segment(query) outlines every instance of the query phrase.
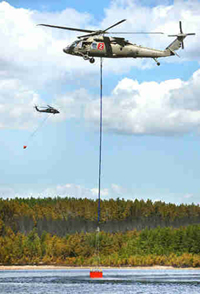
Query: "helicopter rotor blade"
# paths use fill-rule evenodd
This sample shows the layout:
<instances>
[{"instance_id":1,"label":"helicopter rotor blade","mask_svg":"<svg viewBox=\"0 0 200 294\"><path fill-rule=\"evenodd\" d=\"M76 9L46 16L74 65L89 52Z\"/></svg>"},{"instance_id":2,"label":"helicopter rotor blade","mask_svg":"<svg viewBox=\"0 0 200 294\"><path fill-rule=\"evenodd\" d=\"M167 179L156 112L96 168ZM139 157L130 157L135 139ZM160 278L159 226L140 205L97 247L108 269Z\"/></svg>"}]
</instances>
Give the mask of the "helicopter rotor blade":
<instances>
[{"instance_id":1,"label":"helicopter rotor blade","mask_svg":"<svg viewBox=\"0 0 200 294\"><path fill-rule=\"evenodd\" d=\"M106 32L106 34L165 34L162 32Z\"/></svg>"},{"instance_id":2,"label":"helicopter rotor blade","mask_svg":"<svg viewBox=\"0 0 200 294\"><path fill-rule=\"evenodd\" d=\"M100 33L100 31L95 31L97 32L94 32L90 34L80 36L77 38L82 38L86 37L93 36L100 34L164 34L163 32L102 32Z\"/></svg>"},{"instance_id":3,"label":"helicopter rotor blade","mask_svg":"<svg viewBox=\"0 0 200 294\"><path fill-rule=\"evenodd\" d=\"M46 105L51 109L56 109L50 106L51 105Z\"/></svg>"},{"instance_id":4,"label":"helicopter rotor blade","mask_svg":"<svg viewBox=\"0 0 200 294\"><path fill-rule=\"evenodd\" d=\"M183 50L184 48L184 42L182 40L181 44Z\"/></svg>"},{"instance_id":5,"label":"helicopter rotor blade","mask_svg":"<svg viewBox=\"0 0 200 294\"><path fill-rule=\"evenodd\" d=\"M179 21L180 33L183 34L182 27L182 23L183 22Z\"/></svg>"},{"instance_id":6,"label":"helicopter rotor blade","mask_svg":"<svg viewBox=\"0 0 200 294\"><path fill-rule=\"evenodd\" d=\"M83 35L76 37L80 39L81 38L83 38L97 35L101 34L101 32L99 31L93 31L91 34Z\"/></svg>"},{"instance_id":7,"label":"helicopter rotor blade","mask_svg":"<svg viewBox=\"0 0 200 294\"><path fill-rule=\"evenodd\" d=\"M120 21L111 26L104 30L102 31L105 32L110 29L116 26L125 21L127 20L125 19L124 19Z\"/></svg>"},{"instance_id":8,"label":"helicopter rotor blade","mask_svg":"<svg viewBox=\"0 0 200 294\"><path fill-rule=\"evenodd\" d=\"M120 21L111 26L104 30L96 30L98 31L91 30L81 29L69 27L58 26L46 24L38 24L38 26L43 26L55 28L61 29L74 31L78 31L83 32L90 33L92 34L89 34L77 37L79 38L91 36L93 36L97 34L101 34L102 32L102 34L108 30L109 29L113 27L118 25L126 20L127 19L124 19Z\"/></svg>"},{"instance_id":9,"label":"helicopter rotor blade","mask_svg":"<svg viewBox=\"0 0 200 294\"><path fill-rule=\"evenodd\" d=\"M43 26L55 28L74 31L86 32L91 33L95 31L91 30L88 30L75 28L67 27L59 26L44 24L38 24L38 26Z\"/></svg>"},{"instance_id":10,"label":"helicopter rotor blade","mask_svg":"<svg viewBox=\"0 0 200 294\"><path fill-rule=\"evenodd\" d=\"M125 19L124 19L120 21L107 28L104 30L93 30L81 29L70 27L59 26L46 24L38 24L38 26L43 26L47 27L56 28L60 29L73 31L84 32L89 33L89 34L78 36L78 38L82 38L87 37L103 34L165 34L161 32L106 32L110 29L120 24L125 21L127 20Z\"/></svg>"},{"instance_id":11,"label":"helicopter rotor blade","mask_svg":"<svg viewBox=\"0 0 200 294\"><path fill-rule=\"evenodd\" d=\"M100 30L92 31L91 34L84 35L80 36L77 37L80 38L81 38L93 36L103 34L107 34L107 30L109 30L109 29L114 27L127 20L125 19L122 20L109 27L104 30Z\"/></svg>"}]
</instances>

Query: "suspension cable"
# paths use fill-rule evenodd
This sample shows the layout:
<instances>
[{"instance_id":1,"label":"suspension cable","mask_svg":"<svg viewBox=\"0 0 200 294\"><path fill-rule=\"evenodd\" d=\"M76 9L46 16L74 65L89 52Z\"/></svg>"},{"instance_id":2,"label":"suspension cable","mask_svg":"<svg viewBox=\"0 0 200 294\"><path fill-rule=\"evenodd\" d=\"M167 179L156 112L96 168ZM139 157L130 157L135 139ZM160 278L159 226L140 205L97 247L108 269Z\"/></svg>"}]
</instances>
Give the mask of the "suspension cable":
<instances>
[{"instance_id":1,"label":"suspension cable","mask_svg":"<svg viewBox=\"0 0 200 294\"><path fill-rule=\"evenodd\" d=\"M24 144L24 149L28 148L27 147L27 144L28 144L39 130L44 124L50 116L50 114L44 118L34 131L30 134L28 138L27 143L25 146Z\"/></svg>"},{"instance_id":2,"label":"suspension cable","mask_svg":"<svg viewBox=\"0 0 200 294\"><path fill-rule=\"evenodd\" d=\"M100 134L99 151L99 178L98 195L98 225L100 221L100 203L101 185L101 170L102 152L102 114L103 110L102 103L102 65L103 61L102 60L102 56L100 59L100 127Z\"/></svg>"}]
</instances>

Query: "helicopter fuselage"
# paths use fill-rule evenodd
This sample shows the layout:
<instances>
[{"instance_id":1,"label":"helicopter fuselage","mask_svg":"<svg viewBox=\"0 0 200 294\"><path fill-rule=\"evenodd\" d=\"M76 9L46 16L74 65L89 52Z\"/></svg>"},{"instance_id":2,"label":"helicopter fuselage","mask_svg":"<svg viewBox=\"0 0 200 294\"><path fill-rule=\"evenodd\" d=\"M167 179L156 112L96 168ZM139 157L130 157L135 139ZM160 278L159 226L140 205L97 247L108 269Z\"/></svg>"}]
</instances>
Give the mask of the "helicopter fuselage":
<instances>
[{"instance_id":1,"label":"helicopter fuselage","mask_svg":"<svg viewBox=\"0 0 200 294\"><path fill-rule=\"evenodd\" d=\"M84 57L82 59L88 60L92 63L96 62L95 61L94 57L117 58L152 58L156 61L157 65L160 65L156 58L169 56L178 55L175 51L181 48L184 49L184 45L183 41L187 36L191 35L195 35L195 33L190 33L184 34L182 28L182 24L180 20L179 23L180 33L173 35L167 35L170 37L176 37L176 39L167 47L163 50L154 49L136 45L131 43L124 38L118 37L108 37L104 35L111 34L110 29L126 21L126 19L123 19L103 30L93 30L83 29L53 25L45 24L40 24L38 25L49 27L67 30L73 31L77 31L87 33L86 35L79 36L77 40L62 50L67 54ZM112 32L112 34L135 34L136 32ZM140 34L164 34L161 32L138 32Z\"/></svg>"},{"instance_id":2,"label":"helicopter fuselage","mask_svg":"<svg viewBox=\"0 0 200 294\"><path fill-rule=\"evenodd\" d=\"M71 45L63 49L64 53L73 55L80 56L87 60L89 59L91 63L95 62L93 57L116 58L152 58L154 59L160 57L164 57L174 55L171 51L166 49L165 51L145 47L136 45L131 43L123 38L116 38L100 36L95 38L91 37L73 42Z\"/></svg>"},{"instance_id":3,"label":"helicopter fuselage","mask_svg":"<svg viewBox=\"0 0 200 294\"><path fill-rule=\"evenodd\" d=\"M43 109L39 109L38 106L35 106L35 109L39 112L50 113L55 114L60 113L58 110L50 106L46 107L48 108Z\"/></svg>"}]
</instances>

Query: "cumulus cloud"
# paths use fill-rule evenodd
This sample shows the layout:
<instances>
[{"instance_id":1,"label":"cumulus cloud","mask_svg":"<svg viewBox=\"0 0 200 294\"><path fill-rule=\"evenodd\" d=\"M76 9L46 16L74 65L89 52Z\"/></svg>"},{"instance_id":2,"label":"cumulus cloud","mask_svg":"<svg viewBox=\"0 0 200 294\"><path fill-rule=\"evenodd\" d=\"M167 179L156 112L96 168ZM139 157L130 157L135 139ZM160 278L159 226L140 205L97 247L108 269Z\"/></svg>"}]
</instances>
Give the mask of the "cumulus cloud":
<instances>
[{"instance_id":1,"label":"cumulus cloud","mask_svg":"<svg viewBox=\"0 0 200 294\"><path fill-rule=\"evenodd\" d=\"M196 60L200 61L199 55L200 51L200 46L198 34L200 22L199 16L200 12L200 2L191 0L185 1L184 0L176 1L172 4L169 4L169 1L162 1L162 5L159 0L158 2L153 1L153 6L147 6L147 1L143 2L134 0L114 0L109 8L105 9L105 17L102 23L101 27L108 27L111 23L124 18L128 20L115 30L113 28L112 31L131 31L135 32L146 31L153 31L164 32L166 35L128 35L129 40L132 42L140 45L163 50L172 42L173 38L168 38L167 35L180 33L179 24L179 20L182 20L183 33L191 33L196 32L196 36L190 36L185 39L185 50L180 51L181 59L175 57L167 58L163 58L161 62L171 62L176 63L183 62L186 60ZM137 61L131 60L131 66L135 66L143 69L154 66L151 60L143 59L135 59ZM115 70L119 71L121 66L120 63L115 63ZM130 60L125 62L124 60L123 67L130 66Z\"/></svg>"},{"instance_id":2,"label":"cumulus cloud","mask_svg":"<svg viewBox=\"0 0 200 294\"><path fill-rule=\"evenodd\" d=\"M200 70L197 70L187 82L180 79L167 80L161 83L153 82L144 82L140 83L136 80L125 78L121 80L113 90L110 96L103 96L103 125L104 131L124 134L177 135L193 132L199 132L200 122L200 87L199 83L200 75ZM24 86L19 80L9 79L0 81L1 94L0 99L0 128L29 128L35 124L38 118L38 113L32 111L34 104L40 104L44 103L38 94L32 90ZM53 119L56 122L71 118L85 119L91 127L98 126L99 122L99 100L98 96L93 95L83 88L72 92L68 92L64 95L56 98L54 104L58 109L62 109L61 114Z\"/></svg>"},{"instance_id":3,"label":"cumulus cloud","mask_svg":"<svg viewBox=\"0 0 200 294\"><path fill-rule=\"evenodd\" d=\"M124 134L143 134L166 135L176 135L199 131L200 121L200 102L199 104L200 90L199 80L200 74L200 70L197 70L187 82L183 81L179 79L169 80L160 83L154 82L145 82L139 83L138 81L126 78L122 79L114 89L111 96L104 97L103 102L103 116L104 130L108 132L112 132ZM85 110L87 119L94 122L98 123L99 104L97 100L87 105Z\"/></svg>"},{"instance_id":4,"label":"cumulus cloud","mask_svg":"<svg viewBox=\"0 0 200 294\"><path fill-rule=\"evenodd\" d=\"M179 32L178 21L181 19L186 32L197 32L200 25L199 12L200 14L200 3L197 1L177 1L172 5L166 4L150 7L142 5L137 1L122 1L114 0L111 4L105 11L105 16L101 23L95 23L94 18L88 13L80 13L74 9L68 8L60 12L56 12L48 13L15 8L4 1L0 3L0 18L1 32L0 30L1 43L5 45L0 47L0 75L12 77L13 78L20 77L24 82L36 85L41 87L49 81L63 82L77 80L74 78L79 76L83 79L86 72L91 73L98 72L98 68L84 61L80 58L64 54L61 49L77 38L77 32L73 32L65 30L61 30L36 26L39 23L48 23L56 25L66 26L70 24L72 27L93 29L105 28L109 26L123 18L128 20L119 26L115 31L162 31L172 34ZM156 65L147 59L142 59L134 60L132 59L121 62L116 62L116 60L105 60L107 70L113 72L125 72L135 66L144 68ZM163 49L172 41L165 36L141 35L130 36L130 41L147 46ZM186 40L186 50L181 53L183 59L173 58L165 59L174 62L179 62L188 59L195 59L199 58L200 48L198 36Z\"/></svg>"},{"instance_id":5,"label":"cumulus cloud","mask_svg":"<svg viewBox=\"0 0 200 294\"><path fill-rule=\"evenodd\" d=\"M38 94L21 83L21 81L17 79L2 79L0 82L0 128L9 129L24 129L31 128L36 120L37 114L33 111L33 107L35 104L42 103L42 100L40 99Z\"/></svg>"},{"instance_id":6,"label":"cumulus cloud","mask_svg":"<svg viewBox=\"0 0 200 294\"><path fill-rule=\"evenodd\" d=\"M69 8L59 13L42 13L21 8L15 8L3 0L0 4L0 24L1 28L0 33L1 42L0 51L0 128L25 129L29 129L38 124L38 113L33 112L33 106L36 104L43 105L47 104L42 96L48 98L48 101L53 100L52 94L60 93L62 83L68 85L74 80L76 85L78 80L77 76L81 77L85 79L83 72L87 72L87 65L91 72L96 69L89 67L89 63L85 64L85 62L80 63L80 59L67 56L61 50L75 38L75 34L71 32L50 29L36 26L37 23L41 23L48 22L63 25L65 25L67 19L70 21L72 26L83 27L92 19L88 13L81 13ZM71 112L69 117L73 117L73 111L69 106ZM75 91L72 98L77 95ZM63 102L60 100L61 106Z\"/></svg>"},{"instance_id":7,"label":"cumulus cloud","mask_svg":"<svg viewBox=\"0 0 200 294\"><path fill-rule=\"evenodd\" d=\"M164 31L169 33L177 33L179 29L177 20L181 19L186 25L187 32L197 32L200 25L200 3L196 1L177 1L172 5L166 3L152 7L143 6L139 1L127 0L114 0L105 11L105 17L101 23L95 23L94 18L88 13L80 13L73 9L67 8L60 12L47 13L12 7L9 3L4 1L0 3L0 36L2 45L0 49L0 128L28 128L34 124L36 114L32 114L32 105L39 103L45 104L41 93L45 92L45 96L57 95L55 106L61 107L63 111L54 121L60 121L67 118L83 117L94 124L98 122L99 117L98 100L83 88L84 82L94 85L94 75L98 75L98 64L92 65L80 58L64 54L61 49L73 41L78 35L74 32L53 29L35 26L39 23L49 23L66 26L68 21L72 27L91 28L106 28L124 17L128 20L115 30L140 31ZM116 87L110 97L104 97L104 130L124 133L154 133L158 134L167 133L186 132L198 127L199 120L197 95L199 91L198 78L193 76L191 80L186 83L180 80L168 81L161 83L139 83L130 79L123 79ZM145 59L139 60L124 60L120 63L110 59L104 60L106 64L105 71L125 73L133 66L143 68L154 66L152 62ZM165 37L137 35L137 40L142 44L157 48L164 48L169 44ZM199 58L200 47L197 35L188 41L182 60ZM63 87L65 85L72 89L64 94ZM173 62L178 61L178 58L172 58ZM73 90L78 86L79 90ZM187 92L190 99L186 97Z\"/></svg>"},{"instance_id":8,"label":"cumulus cloud","mask_svg":"<svg viewBox=\"0 0 200 294\"><path fill-rule=\"evenodd\" d=\"M90 18L89 14L79 13L72 9L67 9L59 13L44 13L23 9L15 8L4 1L0 3L0 22L1 28L0 35L2 44L5 44L0 49L0 64L1 68L0 73L4 76L8 76L13 78L20 77L24 82L42 87L42 85L50 80L53 81L70 77L72 70L74 71L83 69L83 65L89 68L89 64L81 63L79 59L74 58L70 56L66 57L62 51L63 48L74 40L75 34L67 31L55 30L46 28L39 26L35 26L39 23L49 22L62 25L66 24L66 19L68 19L72 26L84 27L89 22Z\"/></svg>"}]
</instances>

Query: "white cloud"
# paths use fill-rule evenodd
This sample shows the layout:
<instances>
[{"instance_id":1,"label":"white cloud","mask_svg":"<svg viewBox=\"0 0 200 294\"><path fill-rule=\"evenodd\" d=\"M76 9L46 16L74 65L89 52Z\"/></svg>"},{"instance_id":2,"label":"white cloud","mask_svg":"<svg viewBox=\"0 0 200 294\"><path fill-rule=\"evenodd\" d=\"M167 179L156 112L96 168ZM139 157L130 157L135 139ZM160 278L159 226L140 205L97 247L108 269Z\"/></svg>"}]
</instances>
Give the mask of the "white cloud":
<instances>
[{"instance_id":1,"label":"white cloud","mask_svg":"<svg viewBox=\"0 0 200 294\"><path fill-rule=\"evenodd\" d=\"M109 189L105 188L103 189L101 189L100 193L100 197L104 196L102 197L104 198L106 198L104 197L109 196L110 192L109 194ZM98 192L99 192L98 188L92 188L91 191L94 196L98 196Z\"/></svg>"},{"instance_id":2,"label":"white cloud","mask_svg":"<svg viewBox=\"0 0 200 294\"><path fill-rule=\"evenodd\" d=\"M131 134L177 135L192 132L199 132L200 120L200 87L199 83L200 71L198 69L188 81L183 81L179 79L170 80L159 83L155 82L144 82L139 84L137 81L126 78L122 79L115 88L112 93L112 95L103 99L103 117L104 131L111 132ZM96 99L86 106L86 118L92 122L98 123L99 119L99 103Z\"/></svg>"},{"instance_id":3,"label":"white cloud","mask_svg":"<svg viewBox=\"0 0 200 294\"><path fill-rule=\"evenodd\" d=\"M0 190L0 198L16 198L14 197L25 198L31 197L38 198L51 197L53 198L58 196L63 197L64 197L87 198L96 200L98 196L98 188L87 188L81 185L79 185L71 183L66 183L68 184L53 186L38 192L34 192L30 190L32 189L27 189L26 192L17 190L16 188L5 187L1 187ZM112 186L108 188L103 188L102 187L100 197L101 195L101 199L117 198L120 195L116 195L116 189L123 189L123 188L115 184L114 185L110 185Z\"/></svg>"},{"instance_id":4,"label":"white cloud","mask_svg":"<svg viewBox=\"0 0 200 294\"><path fill-rule=\"evenodd\" d=\"M91 71L96 69L87 62L85 62L78 58L65 55L62 50L65 47L75 39L77 34L67 31L53 29L36 26L39 23L51 23L61 25L66 25L66 20L69 20L71 26L79 27L83 28L90 20L90 15L85 13L79 13L72 9L67 9L59 13L42 13L25 9L18 9L11 6L6 2L4 1L0 3L0 21L1 29L0 33L1 43L4 45L0 47L0 76L6 76L10 78L20 78L24 82L41 88L45 83L62 80L62 81L74 74L80 73L83 69L87 72L87 68Z\"/></svg>"},{"instance_id":5,"label":"white cloud","mask_svg":"<svg viewBox=\"0 0 200 294\"><path fill-rule=\"evenodd\" d=\"M4 199L16 197L16 195L14 189L9 187L1 187L0 190L0 198Z\"/></svg>"},{"instance_id":6,"label":"white cloud","mask_svg":"<svg viewBox=\"0 0 200 294\"><path fill-rule=\"evenodd\" d=\"M179 25L179 20L182 20L183 33L191 33L196 32L197 36L190 36L185 39L185 50L180 51L181 59L174 57L161 59L161 62L182 62L186 60L196 60L200 61L199 55L200 51L200 46L198 34L199 30L200 20L199 16L200 14L200 5L199 1L174 1L173 5L166 3L168 1L162 1L162 5L158 1L157 5L153 7L142 5L141 1L129 0L128 1L114 0L109 8L105 10L106 16L103 21L101 27L105 28L119 20L124 18L128 20L112 31L131 31L135 32L146 31L153 31L164 32L166 35L128 35L129 40L134 43L149 47L163 50L172 42L173 38L168 38L167 34L176 34L180 32ZM135 60L124 61L122 66L125 67L129 65L141 68L151 67L155 65L151 60L137 59L135 64ZM115 71L121 67L120 63L115 63Z\"/></svg>"},{"instance_id":7,"label":"white cloud","mask_svg":"<svg viewBox=\"0 0 200 294\"><path fill-rule=\"evenodd\" d=\"M118 195L119 197L119 195L123 197L124 195L125 193L126 195L127 190L121 186L116 184L111 184L111 188L113 192L114 195L115 193L116 197Z\"/></svg>"},{"instance_id":8,"label":"white cloud","mask_svg":"<svg viewBox=\"0 0 200 294\"><path fill-rule=\"evenodd\" d=\"M46 189L41 193L47 197L54 197L58 196L63 197L67 197L86 198L92 198L93 195L92 194L91 190L80 185L73 184L69 184L69 183L65 185L59 185L55 187Z\"/></svg>"},{"instance_id":9,"label":"white cloud","mask_svg":"<svg viewBox=\"0 0 200 294\"><path fill-rule=\"evenodd\" d=\"M55 98L54 105L54 106L61 110L59 115L55 118L53 118L55 122L56 121L61 121L66 119L67 118L77 118L84 117L84 111L87 104L91 103L91 98L88 92L83 87L79 89L72 92L68 92L64 95L58 96L56 100Z\"/></svg>"},{"instance_id":10,"label":"white cloud","mask_svg":"<svg viewBox=\"0 0 200 294\"><path fill-rule=\"evenodd\" d=\"M189 193L187 194L186 194L182 197L185 199L189 199L193 198L194 195Z\"/></svg>"},{"instance_id":11,"label":"white cloud","mask_svg":"<svg viewBox=\"0 0 200 294\"><path fill-rule=\"evenodd\" d=\"M62 52L62 48L73 41L77 33L35 26L39 23L49 23L61 25L68 25L68 21L72 27L91 28L92 16L88 13L80 13L72 9L66 9L61 12L47 13L15 8L4 1L0 3L0 23L1 27L0 36L1 40L0 55L0 128L28 128L34 124L36 115L32 110L33 105L39 103L45 104L41 95L44 91L46 96L57 95L55 106L62 109L61 114L53 120L60 121L67 118L84 117L93 123L98 123L99 117L98 100L80 86L81 82L90 80L92 85L94 84L94 74L98 74L98 65L92 65L80 58L66 55ZM199 123L199 114L197 109L199 88L198 83L198 77L194 76L187 84L179 80L167 81L159 84L154 82L141 84L130 79L123 79L116 87L110 97L104 97L104 130L125 133L154 133L158 134L187 132L197 128ZM123 18L128 18L117 30L137 31L146 30L164 30L170 33L178 32L178 20L181 19L186 24L187 32L197 32L200 22L200 3L196 1L182 1L176 2L172 5L159 5L153 8L140 5L138 1L112 1L110 7L105 10L105 17L98 28L105 28ZM152 60L124 60L120 62L105 59L105 71L125 72L133 66L145 68L153 65ZM198 36L189 38L184 55L181 61L196 58L200 50ZM156 48L160 46L165 48L166 37L136 35L138 41ZM61 85L77 86L81 89L74 91L73 90L61 95ZM190 99L183 98L185 90L190 95ZM176 58L172 58L173 62L180 61ZM176 26L177 31L173 32Z\"/></svg>"},{"instance_id":12,"label":"white cloud","mask_svg":"<svg viewBox=\"0 0 200 294\"><path fill-rule=\"evenodd\" d=\"M49 197L53 198L58 197L64 197L85 198L96 200L98 199L98 188L92 188L92 189L84 187L84 186L71 183L49 187L40 191L31 191L31 189L26 189L26 191L20 189L8 187L0 187L0 198L5 199L12 199L16 197L21 198L42 198ZM145 201L150 198L153 202L162 201L168 203L174 203L178 205L182 203L198 203L199 199L198 194L189 193L185 194L180 192L178 193L169 192L167 193L162 191L154 193L151 192L147 193L135 193L135 189L130 189L120 186L117 184L112 184L107 188L101 188L101 199L116 199L118 198L128 200L142 199Z\"/></svg>"},{"instance_id":13,"label":"white cloud","mask_svg":"<svg viewBox=\"0 0 200 294\"><path fill-rule=\"evenodd\" d=\"M160 83L154 82L147 82L139 83L138 81L126 78L122 79L113 90L110 96L103 97L103 125L104 131L125 134L179 135L191 132L199 132L200 122L200 87L199 83L200 75L200 71L198 69L188 81L183 81L179 79L169 80ZM0 80L0 128L8 128L23 129L33 127L38 122L39 114L33 111L34 104L45 104L37 93L25 86L17 79L6 80ZM99 98L88 93L85 89L82 88L73 92L69 92L55 100L54 106L61 110L59 116L51 118L56 122L71 118L84 118L92 126L98 126L99 122Z\"/></svg>"},{"instance_id":14,"label":"white cloud","mask_svg":"<svg viewBox=\"0 0 200 294\"><path fill-rule=\"evenodd\" d=\"M0 196L4 199L9 198L13 198L17 197L22 198L28 198L32 197L37 198L51 197L53 198L58 196L63 197L88 198L95 199L96 197L93 193L91 189L83 187L84 186L74 184L72 183L66 183L68 184L53 186L36 192L26 188L26 192L21 189L6 187L0 187Z\"/></svg>"},{"instance_id":15,"label":"white cloud","mask_svg":"<svg viewBox=\"0 0 200 294\"><path fill-rule=\"evenodd\" d=\"M102 22L95 27L90 24L94 23L93 18L89 13L80 13L72 9L68 8L60 12L45 13L23 9L18 9L11 6L6 1L0 2L0 21L1 29L0 33L1 43L5 45L0 47L0 76L7 76L10 78L21 78L23 82L36 85L41 88L47 82L72 81L79 76L83 79L86 73L91 74L98 71L97 67L86 62L81 58L65 55L61 50L78 37L76 32L36 26L39 23L47 23L64 26L70 26L80 28L105 28L109 26L123 18L128 20L114 30L121 31L162 31L173 34L179 32L178 20L182 18L183 24L183 30L185 23L186 32L197 32L200 25L200 4L198 1L176 2L172 5L159 5L155 7L150 7L140 6L136 1L112 1L110 7L105 10L105 17ZM155 63L146 59L128 59L121 62L116 62L116 60L105 60L107 71L116 72L126 72L132 67L136 66L142 68L155 66ZM165 36L141 35L134 35L129 38L135 43L156 48L163 49L172 41ZM180 62L186 59L195 59L199 58L200 47L197 34L197 36L186 39L186 50L180 53L183 57L180 61L177 57L165 59L174 62ZM86 75L87 79L91 77Z\"/></svg>"},{"instance_id":16,"label":"white cloud","mask_svg":"<svg viewBox=\"0 0 200 294\"><path fill-rule=\"evenodd\" d=\"M0 82L0 128L15 129L24 129L33 127L33 126L36 121L37 114L33 111L33 107L35 104L42 103L42 101L37 93L32 90L24 85L17 79L1 79Z\"/></svg>"},{"instance_id":17,"label":"white cloud","mask_svg":"<svg viewBox=\"0 0 200 294\"><path fill-rule=\"evenodd\" d=\"M77 75L84 78L83 71L87 72L87 67L90 68L90 72L97 70L78 58L65 55L62 50L67 44L72 42L75 37L74 33L64 31L50 29L36 26L37 23L46 22L57 22L61 25L70 20L72 26L83 27L92 19L88 13L80 13L72 9L67 9L59 13L41 13L22 8L18 9L11 6L6 1L0 3L0 37L2 46L0 46L0 128L25 129L31 128L38 124L38 113L33 111L34 104L44 105L48 104L41 97L41 93L45 93L44 97L48 97L48 101L52 100L52 94L60 93L62 83L70 84L73 80L78 81ZM74 117L75 108L71 108L67 104L65 113L70 117ZM75 91L72 98L78 95ZM59 106L62 106L62 99ZM62 113L60 118L62 121Z\"/></svg>"}]
</instances>

